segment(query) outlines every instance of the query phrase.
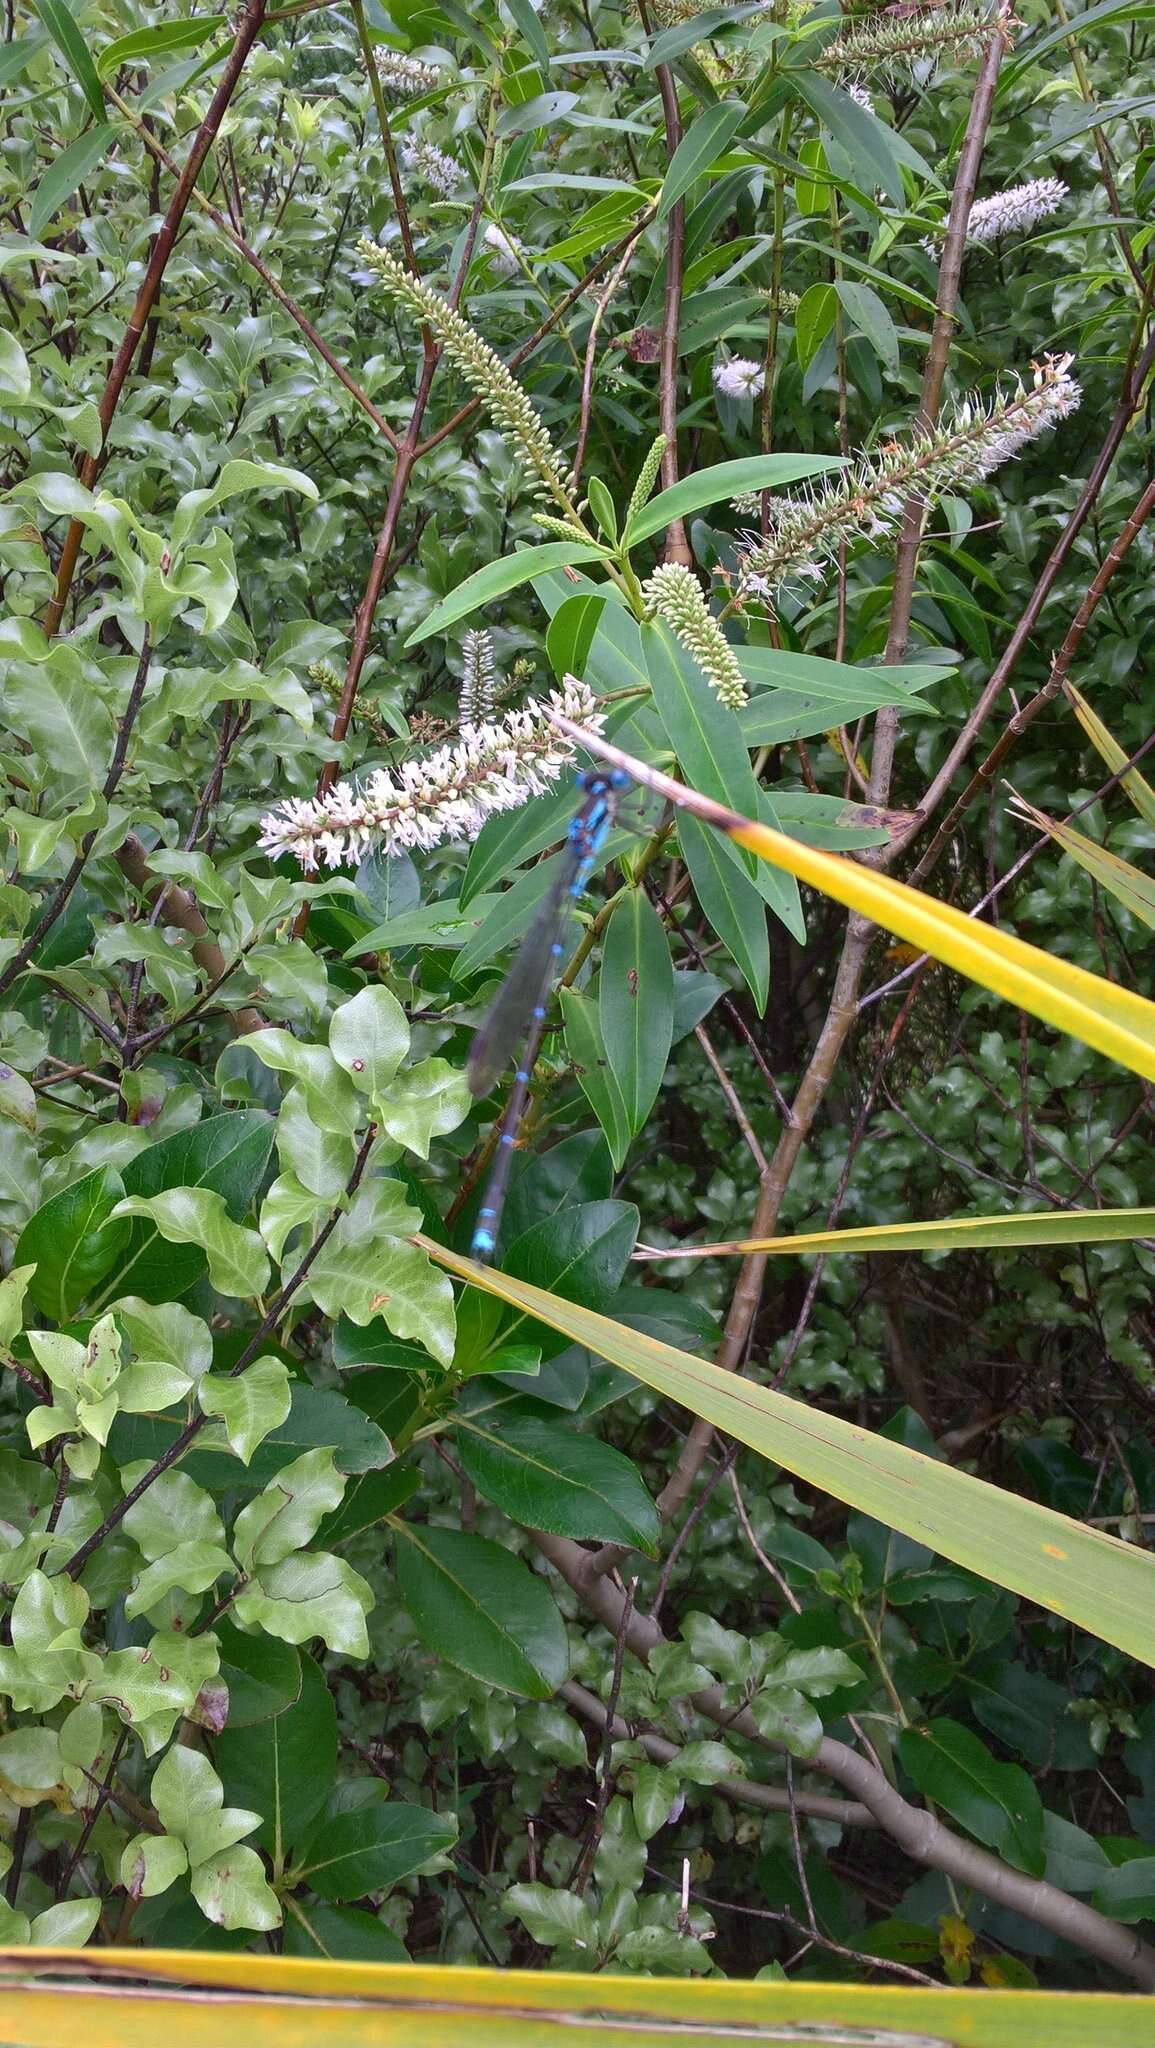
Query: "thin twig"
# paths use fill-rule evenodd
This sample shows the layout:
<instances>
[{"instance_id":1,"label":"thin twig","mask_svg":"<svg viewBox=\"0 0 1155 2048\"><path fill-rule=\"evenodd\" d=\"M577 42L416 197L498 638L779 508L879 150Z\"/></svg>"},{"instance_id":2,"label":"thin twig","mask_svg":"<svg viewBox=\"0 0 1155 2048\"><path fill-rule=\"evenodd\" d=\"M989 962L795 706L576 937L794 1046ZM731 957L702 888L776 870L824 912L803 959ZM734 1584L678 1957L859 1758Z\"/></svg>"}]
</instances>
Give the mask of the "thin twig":
<instances>
[{"instance_id":1,"label":"thin twig","mask_svg":"<svg viewBox=\"0 0 1155 2048\"><path fill-rule=\"evenodd\" d=\"M616 1635L610 1688L607 1696L597 1795L585 1842L570 1882L570 1889L580 1897L590 1877L601 1839L613 1781L612 1774L613 1729L622 1682L627 1635L638 1583L635 1577L626 1584Z\"/></svg>"}]
</instances>

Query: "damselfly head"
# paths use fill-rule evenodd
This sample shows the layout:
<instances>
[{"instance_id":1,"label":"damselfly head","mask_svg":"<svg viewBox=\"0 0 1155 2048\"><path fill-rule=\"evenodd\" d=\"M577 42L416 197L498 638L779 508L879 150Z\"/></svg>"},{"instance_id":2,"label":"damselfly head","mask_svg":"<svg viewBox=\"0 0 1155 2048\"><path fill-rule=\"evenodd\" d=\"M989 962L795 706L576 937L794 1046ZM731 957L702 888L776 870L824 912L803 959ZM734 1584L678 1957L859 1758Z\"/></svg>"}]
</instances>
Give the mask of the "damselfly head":
<instances>
[{"instance_id":1,"label":"damselfly head","mask_svg":"<svg viewBox=\"0 0 1155 2048\"><path fill-rule=\"evenodd\" d=\"M623 790L631 785L632 778L621 768L601 766L580 771L577 778L578 786L587 796L599 796Z\"/></svg>"}]
</instances>

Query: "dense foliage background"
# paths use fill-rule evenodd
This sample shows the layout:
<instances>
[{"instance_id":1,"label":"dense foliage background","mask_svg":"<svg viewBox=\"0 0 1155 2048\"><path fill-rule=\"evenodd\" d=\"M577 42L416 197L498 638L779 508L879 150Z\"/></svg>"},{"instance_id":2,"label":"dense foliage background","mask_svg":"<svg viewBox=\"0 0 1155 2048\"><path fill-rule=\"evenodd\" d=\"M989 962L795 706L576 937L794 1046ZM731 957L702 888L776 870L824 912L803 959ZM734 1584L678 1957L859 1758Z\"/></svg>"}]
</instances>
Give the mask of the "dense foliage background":
<instances>
[{"instance_id":1,"label":"dense foliage background","mask_svg":"<svg viewBox=\"0 0 1155 2048\"><path fill-rule=\"evenodd\" d=\"M885 865L1117 983L1150 989L1153 898L1008 808L1009 790L1143 870L1155 831L1155 797L1122 769L1150 743L1151 102L1128 96L1150 53L1150 6L1105 3L1079 18L1023 0L1021 22L976 8L634 7L570 1L248 7L236 21L109 0L10 2L5 46L0 368L7 869L0 895L0 1333L4 1346L0 1792L8 1940L251 1946L344 1956L1046 1985L1153 1981L1136 1923L1155 1916L1155 1720L1144 1670L1104 1644L724 1443L606 1363L447 1277L412 1233L465 1248L499 1108L463 1086L469 1038L542 894L572 794L555 786L455 841L397 843L311 877L257 843L272 805L457 742L463 663L512 705L583 673L624 745L682 771L751 754L770 823ZM1155 1202L1148 1085L878 937L812 891L760 884L628 798L539 1077L502 1242L507 1270L1144 1546L1155 1523L1151 1252L1130 1244L942 1256L629 1263L632 1250L841 1225ZM913 594L894 575L905 488L726 624L752 696L736 719L709 686L719 654L647 581L662 559L713 580L715 618L742 577L734 535L775 529L771 495L689 490L605 569L658 433L663 486L760 452L823 458L908 444L937 349L950 420L968 393L995 408L1043 357L1072 354L1082 405L979 482L938 467ZM955 318L931 341L955 173L981 156L980 198L1046 175L1069 187L1054 208L966 246ZM544 504L504 384L435 313L450 296L529 394L588 530ZM1111 566L1065 665L1120 750L1105 761L1051 663L1103 565ZM433 611L479 569L549 544L537 572ZM364 236L421 273L435 314L382 275ZM647 1002L631 1066L613 989ZM1056 1888L1036 1914L1023 1875Z\"/></svg>"}]
</instances>

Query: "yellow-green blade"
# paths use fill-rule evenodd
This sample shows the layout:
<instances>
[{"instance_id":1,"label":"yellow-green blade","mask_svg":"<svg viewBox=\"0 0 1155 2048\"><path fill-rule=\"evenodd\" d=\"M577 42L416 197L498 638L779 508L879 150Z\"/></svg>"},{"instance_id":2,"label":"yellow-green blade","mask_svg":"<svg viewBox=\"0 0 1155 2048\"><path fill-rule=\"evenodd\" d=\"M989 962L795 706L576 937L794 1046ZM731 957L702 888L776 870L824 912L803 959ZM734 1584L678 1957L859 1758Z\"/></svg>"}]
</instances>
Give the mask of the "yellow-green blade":
<instances>
[{"instance_id":1,"label":"yellow-green blade","mask_svg":"<svg viewBox=\"0 0 1155 2048\"><path fill-rule=\"evenodd\" d=\"M1016 798L1018 811L1048 835L1111 895L1149 927L1155 928L1155 881L1131 863L1086 837L1064 822L1055 820L1023 799Z\"/></svg>"},{"instance_id":2,"label":"yellow-green blade","mask_svg":"<svg viewBox=\"0 0 1155 2048\"><path fill-rule=\"evenodd\" d=\"M811 1981L695 1980L627 1975L381 1964L138 1948L0 1950L5 2040L12 2048L53 2048L80 2038L88 2048L153 2048L162 2028L170 2048L220 2048L221 2040L244 2039L266 2048L478 2048L573 2048L575 2039L605 2048L660 2048L680 2042L696 2048L824 2048L868 2048L886 2042L890 2048L1038 2048L1150 2048L1150 2001L1133 1994L924 1987Z\"/></svg>"},{"instance_id":3,"label":"yellow-green blade","mask_svg":"<svg viewBox=\"0 0 1155 2048\"><path fill-rule=\"evenodd\" d=\"M1147 1664L1155 1665L1155 1557L883 1437L754 1383L512 1277L486 1269L422 1237L414 1240L449 1271L551 1326L797 1476L984 1577L1050 1610Z\"/></svg>"},{"instance_id":4,"label":"yellow-green blade","mask_svg":"<svg viewBox=\"0 0 1155 2048\"><path fill-rule=\"evenodd\" d=\"M1064 690L1080 724L1113 774L1117 774L1135 808L1148 824L1155 824L1155 791L1138 770L1126 766L1129 756L1074 685L1066 682Z\"/></svg>"},{"instance_id":5,"label":"yellow-green blade","mask_svg":"<svg viewBox=\"0 0 1155 2048\"><path fill-rule=\"evenodd\" d=\"M668 1248L637 1246L634 1259L653 1260L746 1254L785 1255L1007 1249L1023 1246L1097 1243L1155 1237L1155 1208L1116 1210L1075 1210L1016 1213L1001 1217L983 1216L834 1230L697 1245L676 1245Z\"/></svg>"}]
</instances>

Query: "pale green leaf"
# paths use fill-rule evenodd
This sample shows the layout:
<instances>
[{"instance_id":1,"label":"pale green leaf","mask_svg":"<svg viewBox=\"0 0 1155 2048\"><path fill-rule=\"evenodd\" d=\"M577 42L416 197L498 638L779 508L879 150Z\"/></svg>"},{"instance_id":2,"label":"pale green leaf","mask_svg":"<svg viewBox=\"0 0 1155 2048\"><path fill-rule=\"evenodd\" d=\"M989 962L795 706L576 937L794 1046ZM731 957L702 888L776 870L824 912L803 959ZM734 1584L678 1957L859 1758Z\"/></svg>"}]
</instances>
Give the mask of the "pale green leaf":
<instances>
[{"instance_id":1,"label":"pale green leaf","mask_svg":"<svg viewBox=\"0 0 1155 2048\"><path fill-rule=\"evenodd\" d=\"M123 1526L145 1558L151 1562L168 1554L176 1545L189 1541L221 1544L224 1540L224 1527L211 1496L183 1471L168 1471L160 1474L124 1516ZM120 1476L123 1492L127 1495L151 1467L151 1461L146 1459L123 1465Z\"/></svg>"},{"instance_id":2,"label":"pale green leaf","mask_svg":"<svg viewBox=\"0 0 1155 2048\"><path fill-rule=\"evenodd\" d=\"M287 1239L295 1229L302 1227L310 1234L314 1223L328 1214L331 1207L331 1198L318 1195L302 1184L294 1173L281 1174L272 1184L262 1203L259 1216L259 1231L272 1257L279 1265L282 1260Z\"/></svg>"},{"instance_id":3,"label":"pale green leaf","mask_svg":"<svg viewBox=\"0 0 1155 2048\"><path fill-rule=\"evenodd\" d=\"M292 1075L303 1087L310 1117L321 1129L346 1137L355 1130L362 1110L357 1094L326 1046L303 1044L284 1029L269 1027L240 1037L237 1044L249 1047L266 1066Z\"/></svg>"},{"instance_id":4,"label":"pale green leaf","mask_svg":"<svg viewBox=\"0 0 1155 2048\"><path fill-rule=\"evenodd\" d=\"M79 1948L84 1946L96 1928L102 1909L100 1897L61 1901L32 1917L29 1939L33 1947Z\"/></svg>"},{"instance_id":5,"label":"pale green leaf","mask_svg":"<svg viewBox=\"0 0 1155 2048\"><path fill-rule=\"evenodd\" d=\"M282 1468L266 1488L238 1514L234 1528L233 1541L237 1559L248 1574L260 1566L274 1564L308 1544L326 1514L339 1505L345 1491L345 1476L336 1470L332 1449L324 1447L308 1451Z\"/></svg>"},{"instance_id":6,"label":"pale green leaf","mask_svg":"<svg viewBox=\"0 0 1155 2048\"><path fill-rule=\"evenodd\" d=\"M247 1627L259 1627L289 1643L299 1644L319 1635L330 1649L359 1659L368 1656L369 1644L364 1617L374 1606L374 1594L368 1583L343 1560L324 1552L298 1552L276 1564L261 1569L257 1577L244 1588L232 1605L238 1621Z\"/></svg>"},{"instance_id":7,"label":"pale green leaf","mask_svg":"<svg viewBox=\"0 0 1155 2048\"><path fill-rule=\"evenodd\" d=\"M189 1864L184 1845L170 1834L158 1835L143 1832L133 1837L125 1847L120 1860L120 1883L131 1898L151 1897L164 1892L184 1873Z\"/></svg>"},{"instance_id":8,"label":"pale green leaf","mask_svg":"<svg viewBox=\"0 0 1155 2048\"><path fill-rule=\"evenodd\" d=\"M432 1140L457 1128L471 1111L472 1099L463 1073L439 1057L429 1058L396 1078L385 1094L375 1097L374 1106L381 1127L389 1137L424 1160L429 1158Z\"/></svg>"},{"instance_id":9,"label":"pale green leaf","mask_svg":"<svg viewBox=\"0 0 1155 2048\"><path fill-rule=\"evenodd\" d=\"M178 1187L164 1190L155 1196L127 1196L111 1212L111 1216L140 1215L149 1218L166 1242L194 1244L204 1251L208 1264L210 1282L222 1294L240 1297L260 1296L268 1285L270 1265L258 1233L231 1220L223 1195L204 1187Z\"/></svg>"},{"instance_id":10,"label":"pale green leaf","mask_svg":"<svg viewBox=\"0 0 1155 2048\"><path fill-rule=\"evenodd\" d=\"M368 986L334 1011L329 1028L329 1048L339 1067L349 1075L357 1091L375 1097L381 1096L391 1083L410 1047L411 1030L401 1005L389 991L380 986Z\"/></svg>"},{"instance_id":11,"label":"pale green leaf","mask_svg":"<svg viewBox=\"0 0 1155 2048\"><path fill-rule=\"evenodd\" d=\"M243 1464L248 1464L254 1452L267 1436L287 1419L293 1402L287 1365L280 1358L261 1357L234 1378L210 1374L200 1381L197 1392L201 1409L207 1415L221 1417L230 1447Z\"/></svg>"},{"instance_id":12,"label":"pale green leaf","mask_svg":"<svg viewBox=\"0 0 1155 2048\"><path fill-rule=\"evenodd\" d=\"M296 469L239 458L226 462L214 486L185 493L178 501L173 521L171 547L174 553L181 548L209 513L238 493L253 491L293 491L315 502L320 495L311 478Z\"/></svg>"},{"instance_id":13,"label":"pale green leaf","mask_svg":"<svg viewBox=\"0 0 1155 2048\"><path fill-rule=\"evenodd\" d=\"M265 1933L281 1924L282 1912L276 1895L268 1883L260 1857L255 1850L242 1846L227 1850L198 1866L191 1874L190 1885L193 1895L208 1919L226 1929L250 1929Z\"/></svg>"}]
</instances>

